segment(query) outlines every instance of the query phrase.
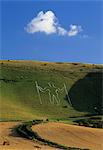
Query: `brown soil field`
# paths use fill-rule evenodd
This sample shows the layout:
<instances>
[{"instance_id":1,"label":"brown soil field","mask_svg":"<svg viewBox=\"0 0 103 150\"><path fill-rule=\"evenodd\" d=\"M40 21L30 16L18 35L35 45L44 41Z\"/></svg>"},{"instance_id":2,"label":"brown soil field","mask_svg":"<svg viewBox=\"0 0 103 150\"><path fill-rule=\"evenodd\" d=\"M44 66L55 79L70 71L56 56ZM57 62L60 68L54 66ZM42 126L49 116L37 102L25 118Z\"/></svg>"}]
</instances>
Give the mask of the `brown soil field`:
<instances>
[{"instance_id":1,"label":"brown soil field","mask_svg":"<svg viewBox=\"0 0 103 150\"><path fill-rule=\"evenodd\" d=\"M52 122L48 122L50 123L47 123L36 125L32 127L32 130L36 131L39 135L45 139L47 139L54 142L65 145L70 147L87 148L93 150L103 150L103 129L99 129L86 127L73 125L70 125L62 123Z\"/></svg>"},{"instance_id":2,"label":"brown soil field","mask_svg":"<svg viewBox=\"0 0 103 150\"><path fill-rule=\"evenodd\" d=\"M16 133L11 131L13 130L12 129L19 124L21 123L19 122L0 122L0 150L40 150L38 149L43 150L57 150L54 148L52 148L48 146L41 144L35 141L35 142L29 140L21 137ZM4 146L3 143L6 142L6 143Z\"/></svg>"}]
</instances>

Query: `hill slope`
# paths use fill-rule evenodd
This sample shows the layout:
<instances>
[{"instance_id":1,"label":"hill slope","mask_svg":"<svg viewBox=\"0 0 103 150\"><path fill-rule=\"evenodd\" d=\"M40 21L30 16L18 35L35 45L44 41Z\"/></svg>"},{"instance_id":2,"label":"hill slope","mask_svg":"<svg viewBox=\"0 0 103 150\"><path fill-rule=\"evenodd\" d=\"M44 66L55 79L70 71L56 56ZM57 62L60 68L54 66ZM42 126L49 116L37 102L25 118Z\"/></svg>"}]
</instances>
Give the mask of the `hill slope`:
<instances>
[{"instance_id":1,"label":"hill slope","mask_svg":"<svg viewBox=\"0 0 103 150\"><path fill-rule=\"evenodd\" d=\"M0 108L1 112L0 116L0 120L22 120L38 118L66 118L72 116L76 116L83 115L87 113L101 113L102 107L102 73L103 65L95 65L71 63L49 63L45 62L27 61L0 61L0 86ZM71 102L72 105L70 105L70 100ZM66 92L67 89L67 94Z\"/></svg>"}]
</instances>

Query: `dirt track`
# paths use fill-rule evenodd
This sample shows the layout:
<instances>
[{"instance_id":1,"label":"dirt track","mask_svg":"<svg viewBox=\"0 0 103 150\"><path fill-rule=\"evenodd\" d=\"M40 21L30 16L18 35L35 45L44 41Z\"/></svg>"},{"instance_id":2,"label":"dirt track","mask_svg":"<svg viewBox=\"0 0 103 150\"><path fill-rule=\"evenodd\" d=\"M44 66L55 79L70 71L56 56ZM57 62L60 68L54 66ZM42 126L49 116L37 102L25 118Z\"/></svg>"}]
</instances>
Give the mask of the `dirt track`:
<instances>
[{"instance_id":1,"label":"dirt track","mask_svg":"<svg viewBox=\"0 0 103 150\"><path fill-rule=\"evenodd\" d=\"M99 129L84 127L72 125L65 124L61 123L57 123L49 122L50 123L41 124L34 126L31 128L35 131L42 137L46 139L48 139L57 143L63 144L64 145L73 147L88 148L92 150L103 150L103 129Z\"/></svg>"},{"instance_id":2,"label":"dirt track","mask_svg":"<svg viewBox=\"0 0 103 150\"><path fill-rule=\"evenodd\" d=\"M56 150L56 149L49 147L45 145L38 144L37 142L33 142L24 138L19 137L16 133L12 133L12 128L17 125L21 123L13 122L0 122L0 150L40 150L38 149L43 150ZM4 140L5 141L8 143L5 143L10 145L3 145Z\"/></svg>"}]
</instances>

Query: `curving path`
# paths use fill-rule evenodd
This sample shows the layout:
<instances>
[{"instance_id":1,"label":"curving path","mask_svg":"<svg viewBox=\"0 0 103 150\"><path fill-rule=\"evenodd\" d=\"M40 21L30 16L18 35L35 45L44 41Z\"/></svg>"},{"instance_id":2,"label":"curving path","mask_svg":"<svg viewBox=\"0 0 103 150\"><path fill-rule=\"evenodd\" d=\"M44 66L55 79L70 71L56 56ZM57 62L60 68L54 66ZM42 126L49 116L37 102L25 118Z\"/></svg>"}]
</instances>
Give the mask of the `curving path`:
<instances>
[{"instance_id":1,"label":"curving path","mask_svg":"<svg viewBox=\"0 0 103 150\"><path fill-rule=\"evenodd\" d=\"M32 126L32 130L37 132L39 135L45 139L61 144L65 145L69 147L87 148L88 148L92 150L103 150L103 129L99 129L80 126L64 124L65 123L49 122L48 123L44 123Z\"/></svg>"}]
</instances>

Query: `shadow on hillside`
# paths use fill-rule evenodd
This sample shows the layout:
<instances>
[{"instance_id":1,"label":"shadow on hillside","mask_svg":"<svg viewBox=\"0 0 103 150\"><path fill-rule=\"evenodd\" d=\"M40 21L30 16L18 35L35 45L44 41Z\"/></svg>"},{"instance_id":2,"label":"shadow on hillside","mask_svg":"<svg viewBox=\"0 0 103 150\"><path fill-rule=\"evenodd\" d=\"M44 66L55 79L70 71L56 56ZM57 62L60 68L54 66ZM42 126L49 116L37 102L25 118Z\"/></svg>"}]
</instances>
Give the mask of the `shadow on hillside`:
<instances>
[{"instance_id":1,"label":"shadow on hillside","mask_svg":"<svg viewBox=\"0 0 103 150\"><path fill-rule=\"evenodd\" d=\"M99 114L103 114L103 104L102 89L103 73L101 72L91 72L87 74L84 78L79 80L76 82L75 83L71 88L68 93L71 100L73 106L76 110L81 111L85 111L90 113ZM66 99L67 101L67 98Z\"/></svg>"}]
</instances>

